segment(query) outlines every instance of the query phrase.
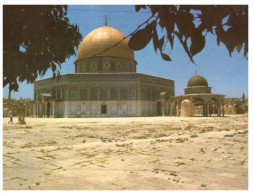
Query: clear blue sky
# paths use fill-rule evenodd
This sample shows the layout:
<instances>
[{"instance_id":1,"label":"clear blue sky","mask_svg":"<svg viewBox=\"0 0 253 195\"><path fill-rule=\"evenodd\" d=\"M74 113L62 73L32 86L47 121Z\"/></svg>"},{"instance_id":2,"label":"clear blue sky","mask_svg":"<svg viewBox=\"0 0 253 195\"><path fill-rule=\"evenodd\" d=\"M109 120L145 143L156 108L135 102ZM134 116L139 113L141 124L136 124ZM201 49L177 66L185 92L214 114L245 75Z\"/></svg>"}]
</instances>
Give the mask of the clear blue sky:
<instances>
[{"instance_id":1,"label":"clear blue sky","mask_svg":"<svg viewBox=\"0 0 253 195\"><path fill-rule=\"evenodd\" d=\"M154 50L152 40L145 49L135 52L135 58L138 63L137 68L137 72L158 76L175 80L175 95L182 95L189 79L195 75L195 71L206 78L210 87L212 87L212 93L224 94L228 97L242 97L243 91L248 98L248 60L243 57L242 51L238 54L236 50L230 58L227 50L223 44L217 47L216 37L210 34L207 34L206 39L206 46L202 52L196 55L194 59L197 65L197 66L189 62L189 58L182 47L176 39L173 50L169 51L173 62L167 62L162 60L160 54L156 54ZM86 5L76 6L69 6L68 16L72 24L78 24L81 33L83 38L91 31L96 28L104 25L105 15L108 15L108 26L111 26L117 29L126 35L130 34L137 26L143 22L150 16L149 12L142 10L143 13L136 13L133 5L122 5L118 6L108 5L98 5L96 6ZM33 85L22 83L17 93L12 93L12 98L29 98L33 99ZM73 56L62 65L61 73L74 73L74 62L77 56ZM3 88L3 96L8 98L8 87ZM50 77L52 76L52 72L49 70L43 78Z\"/></svg>"}]
</instances>

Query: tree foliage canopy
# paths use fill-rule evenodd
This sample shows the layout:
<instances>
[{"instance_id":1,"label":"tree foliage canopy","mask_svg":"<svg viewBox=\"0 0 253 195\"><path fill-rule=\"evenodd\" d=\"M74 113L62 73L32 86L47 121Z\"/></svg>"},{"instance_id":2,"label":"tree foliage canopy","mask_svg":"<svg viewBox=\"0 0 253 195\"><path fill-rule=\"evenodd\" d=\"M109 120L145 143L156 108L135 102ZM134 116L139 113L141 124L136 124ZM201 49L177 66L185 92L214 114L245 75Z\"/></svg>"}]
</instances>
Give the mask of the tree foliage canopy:
<instances>
[{"instance_id":1,"label":"tree foliage canopy","mask_svg":"<svg viewBox=\"0 0 253 195\"><path fill-rule=\"evenodd\" d=\"M135 50L139 50L145 48L152 38L155 51L159 50L163 59L167 61L171 61L170 55L166 54L167 43L169 42L172 51L174 43L174 38L177 37L182 45L190 60L190 61L194 63L193 56L202 51L205 46L205 37L208 32L217 36L217 44L220 45L221 41L226 47L230 56L235 49L239 52L244 48L244 56L247 57L248 51L248 5L136 5L135 8L138 13L142 9L150 9L152 13L152 17L145 22L145 26L134 33L129 42L129 47ZM163 36L159 38L159 33L158 29L162 29Z\"/></svg>"},{"instance_id":2,"label":"tree foliage canopy","mask_svg":"<svg viewBox=\"0 0 253 195\"><path fill-rule=\"evenodd\" d=\"M53 73L53 78L60 75L59 69L61 68L61 63L66 62L64 61L75 53L75 48L77 48L80 42L82 37L77 26L77 25L70 24L67 14L67 6L61 5L48 5L44 6L36 5L4 5L3 8L3 83L5 87L9 83L9 89L17 91L19 87L18 82L28 81L26 83L33 83L37 77L39 75L43 76L49 68Z\"/></svg>"}]
</instances>

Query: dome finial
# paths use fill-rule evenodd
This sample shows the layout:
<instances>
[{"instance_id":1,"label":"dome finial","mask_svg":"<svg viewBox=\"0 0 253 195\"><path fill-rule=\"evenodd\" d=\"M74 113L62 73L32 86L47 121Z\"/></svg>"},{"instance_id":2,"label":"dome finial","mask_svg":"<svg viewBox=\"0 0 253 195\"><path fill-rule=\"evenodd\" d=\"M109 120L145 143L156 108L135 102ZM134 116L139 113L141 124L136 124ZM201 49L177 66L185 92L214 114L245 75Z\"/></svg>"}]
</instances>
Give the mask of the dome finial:
<instances>
[{"instance_id":1,"label":"dome finial","mask_svg":"<svg viewBox=\"0 0 253 195\"><path fill-rule=\"evenodd\" d=\"M105 15L105 26L107 26L107 15Z\"/></svg>"},{"instance_id":2,"label":"dome finial","mask_svg":"<svg viewBox=\"0 0 253 195\"><path fill-rule=\"evenodd\" d=\"M196 69L196 74L197 76L198 72Z\"/></svg>"}]
</instances>

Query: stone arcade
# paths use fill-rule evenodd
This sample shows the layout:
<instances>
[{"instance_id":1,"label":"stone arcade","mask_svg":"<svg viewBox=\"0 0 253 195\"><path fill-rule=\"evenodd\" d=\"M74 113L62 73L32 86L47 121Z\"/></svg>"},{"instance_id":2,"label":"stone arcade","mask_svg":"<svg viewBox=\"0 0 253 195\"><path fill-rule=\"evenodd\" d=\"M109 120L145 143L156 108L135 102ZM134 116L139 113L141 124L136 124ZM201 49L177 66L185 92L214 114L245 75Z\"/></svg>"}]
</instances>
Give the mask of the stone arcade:
<instances>
[{"instance_id":1,"label":"stone arcade","mask_svg":"<svg viewBox=\"0 0 253 195\"><path fill-rule=\"evenodd\" d=\"M172 111L176 109L176 115L178 116L189 117L197 115L208 116L216 115L219 116L224 116L224 96L226 95L218 94L211 94L211 87L208 86L208 82L205 78L197 74L188 80L187 88L185 88L185 95L181 95L179 96L173 97L173 107Z\"/></svg>"},{"instance_id":2,"label":"stone arcade","mask_svg":"<svg viewBox=\"0 0 253 195\"><path fill-rule=\"evenodd\" d=\"M77 57L75 63L75 73L62 74L60 80L49 78L39 80L34 83L34 97L35 103L31 105L30 112L32 117L120 117L143 116L162 116L169 115L172 108L172 98L174 95L174 81L172 80L144 74L140 73L136 73L136 67L137 63L134 58L134 52L128 46L127 38L120 42L125 36L121 32L114 28L108 26L104 26L91 31L83 40L78 48ZM117 42L121 43L114 47Z\"/></svg>"}]
</instances>

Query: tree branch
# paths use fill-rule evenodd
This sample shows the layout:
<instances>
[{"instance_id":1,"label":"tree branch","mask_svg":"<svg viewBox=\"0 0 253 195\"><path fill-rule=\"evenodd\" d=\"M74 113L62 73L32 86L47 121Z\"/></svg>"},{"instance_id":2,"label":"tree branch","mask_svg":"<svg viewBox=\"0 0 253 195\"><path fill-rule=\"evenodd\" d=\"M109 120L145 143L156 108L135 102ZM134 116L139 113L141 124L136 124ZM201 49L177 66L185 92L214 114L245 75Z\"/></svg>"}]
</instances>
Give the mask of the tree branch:
<instances>
[{"instance_id":1,"label":"tree branch","mask_svg":"<svg viewBox=\"0 0 253 195\"><path fill-rule=\"evenodd\" d=\"M115 47L125 40L127 38L131 36L137 32L142 26L150 21L150 18L151 20L154 16L154 13L153 15L149 17L146 21L139 25L133 32L128 35L124 37L118 42L110 47L105 49L101 52L97 54L92 55L95 56L93 57L98 56L111 49Z\"/></svg>"}]
</instances>

